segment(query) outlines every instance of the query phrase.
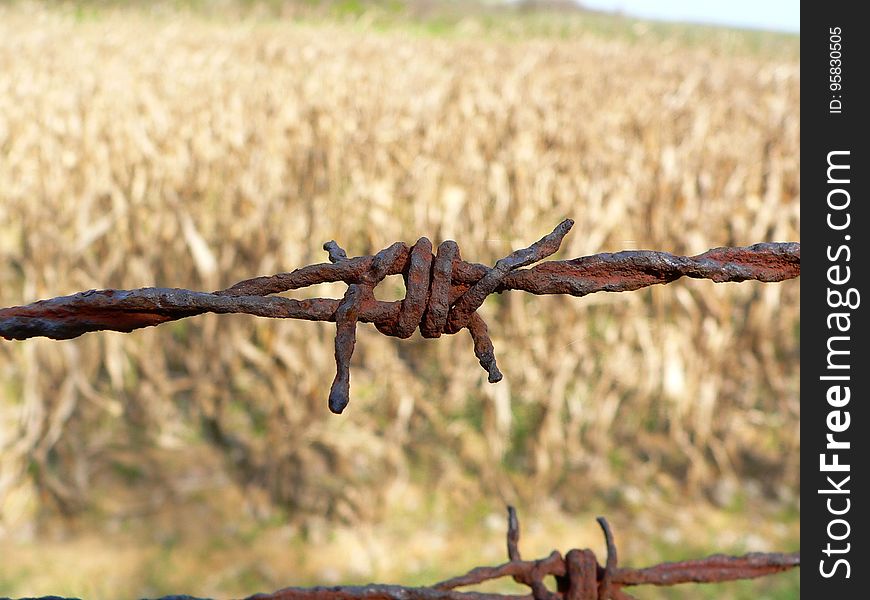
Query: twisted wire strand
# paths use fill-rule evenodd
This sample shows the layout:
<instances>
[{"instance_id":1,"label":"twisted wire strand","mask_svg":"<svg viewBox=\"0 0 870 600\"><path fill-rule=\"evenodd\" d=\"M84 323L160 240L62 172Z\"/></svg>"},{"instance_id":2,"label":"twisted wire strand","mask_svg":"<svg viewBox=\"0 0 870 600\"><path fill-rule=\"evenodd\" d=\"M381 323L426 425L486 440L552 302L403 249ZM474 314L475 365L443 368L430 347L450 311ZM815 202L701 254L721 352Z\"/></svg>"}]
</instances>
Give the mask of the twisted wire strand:
<instances>
[{"instance_id":1,"label":"twisted wire strand","mask_svg":"<svg viewBox=\"0 0 870 600\"><path fill-rule=\"evenodd\" d=\"M507 549L509 562L493 567L476 567L465 574L434 584L431 589L447 591L503 577L511 577L517 582L530 588L533 600L632 600L633 596L624 591L623 587L641 585L669 586L684 583L713 583L762 577L795 568L800 566L800 553L752 553L741 556L715 555L700 559L663 563L639 569L618 567L616 543L608 521L602 516L596 519L604 535L607 555L604 566L599 565L593 551L588 549L571 549L563 556L555 549L547 557L531 561L522 559L518 548L519 536L519 525L515 509L508 505ZM555 576L558 592L551 592L543 582L546 576Z\"/></svg>"},{"instance_id":2,"label":"twisted wire strand","mask_svg":"<svg viewBox=\"0 0 870 600\"><path fill-rule=\"evenodd\" d=\"M341 413L349 402L350 370L358 323L373 323L382 334L405 339L418 329L423 337L435 338L467 329L472 339L475 355L492 384L502 379L487 325L477 311L490 294L516 289L535 294L566 294L580 297L600 291L621 292L674 281L682 277L705 278L717 282L755 280L774 283L800 275L800 243L762 243L740 248L718 248L690 257L655 251L628 251L601 254L562 261L548 261L523 269L555 253L575 222L566 218L551 232L533 244L498 260L493 267L463 261L456 241L443 241L434 252L429 239L422 237L411 247L399 241L372 256L350 257L334 240L323 244L330 262L302 267L291 272L244 280L226 289L210 293L173 288L143 288L131 290L93 290L0 310L0 337L21 340L39 335L62 340L99 330L130 331L204 313L243 313L264 317L336 322L335 354L336 374L328 396L331 411ZM314 284L343 281L349 286L342 299L316 298L298 300L272 295ZM402 274L407 292L401 301L386 302L377 300L372 291L386 276Z\"/></svg>"}]
</instances>

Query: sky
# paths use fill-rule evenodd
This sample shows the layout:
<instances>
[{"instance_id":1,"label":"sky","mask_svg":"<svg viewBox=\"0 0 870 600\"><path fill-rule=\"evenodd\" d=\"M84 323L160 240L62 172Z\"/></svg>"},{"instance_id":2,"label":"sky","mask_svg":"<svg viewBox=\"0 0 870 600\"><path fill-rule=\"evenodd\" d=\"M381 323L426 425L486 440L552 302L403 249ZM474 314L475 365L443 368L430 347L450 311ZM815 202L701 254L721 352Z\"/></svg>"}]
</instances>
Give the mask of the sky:
<instances>
[{"instance_id":1,"label":"sky","mask_svg":"<svg viewBox=\"0 0 870 600\"><path fill-rule=\"evenodd\" d=\"M793 32L798 33L800 29L800 0L710 0L706 1L692 0L580 0L580 4L589 8L620 12L634 16L671 21L684 21Z\"/></svg>"}]
</instances>

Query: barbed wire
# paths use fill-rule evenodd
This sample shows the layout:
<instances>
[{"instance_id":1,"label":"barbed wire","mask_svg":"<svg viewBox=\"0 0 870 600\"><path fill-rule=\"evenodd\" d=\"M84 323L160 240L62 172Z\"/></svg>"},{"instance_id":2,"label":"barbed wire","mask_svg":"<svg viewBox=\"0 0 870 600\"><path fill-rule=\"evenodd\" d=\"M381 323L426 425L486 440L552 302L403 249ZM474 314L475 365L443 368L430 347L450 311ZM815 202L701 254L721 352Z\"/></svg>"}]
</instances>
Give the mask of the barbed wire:
<instances>
[{"instance_id":1,"label":"barbed wire","mask_svg":"<svg viewBox=\"0 0 870 600\"><path fill-rule=\"evenodd\" d=\"M716 583L757 578L800 567L800 553L752 553L740 556L713 555L702 559L662 563L646 568L623 568L618 566L616 544L609 524L603 516L596 519L605 537L607 556L604 566L600 565L593 551L589 549L572 549L563 556L556 550L544 558L531 561L522 560L519 550L519 523L515 508L508 506L507 547L509 562L493 567L478 567L461 576L437 583L430 587L414 588L387 585L343 586L307 588L285 588L273 593L250 596L247 600L311 600L320 598L406 600L517 600L521 599L546 600L632 600L633 596L624 591L624 587L643 585L669 586L687 583ZM530 588L532 596L474 592L457 592L456 588L471 586L510 576L517 582ZM545 585L544 578L554 576L557 590L552 591Z\"/></svg>"},{"instance_id":2,"label":"barbed wire","mask_svg":"<svg viewBox=\"0 0 870 600\"><path fill-rule=\"evenodd\" d=\"M336 372L329 395L329 409L340 414L350 401L350 364L356 340L356 323L373 323L382 334L405 339L418 329L423 337L434 338L468 329L476 356L492 384L502 379L487 325L476 311L490 294L516 289L534 294L564 294L580 297L597 292L624 292L688 277L723 282L759 281L778 282L800 275L800 243L761 243L746 247L722 247L689 257L657 251L622 251L559 261L549 261L523 269L555 253L575 222L568 218L540 240L497 261L493 267L462 261L458 244L451 240L442 242L433 256L431 242L424 236L411 246L398 242L372 256L350 258L334 240L323 244L330 262L305 266L290 272L244 280L228 288L210 293L174 288L142 288L131 290L92 290L0 310L0 337L20 340L40 336L61 340L73 338L88 332L107 330L127 332L205 313L242 313L271 318L287 318L336 322L335 354ZM340 281L349 285L342 299L293 299L272 295L317 284ZM387 276L400 274L404 277L406 296L400 301L386 302L375 299L373 289Z\"/></svg>"},{"instance_id":3,"label":"barbed wire","mask_svg":"<svg viewBox=\"0 0 870 600\"><path fill-rule=\"evenodd\" d=\"M660 563L646 568L626 568L618 566L616 544L609 524L603 516L597 518L605 539L607 556L604 566L600 565L594 552L589 549L571 549L564 556L555 550L544 558L530 561L522 559L518 547L520 534L518 517L514 508L508 505L507 549L509 561L497 566L475 568L463 575L440 582L428 587L409 587L398 585L373 584L354 586L287 587L271 593L262 593L249 596L246 600L636 600L622 588L643 585L670 586L688 583L717 583L758 578L800 567L800 553L751 553L740 556L714 555L701 559ZM462 591L455 589L479 584L511 576L516 582L530 587L531 595L524 595ZM170 595L156 600L207 600L186 595ZM555 577L556 591L549 589L543 581L548 576ZM51 596L36 600L73 600Z\"/></svg>"},{"instance_id":4,"label":"barbed wire","mask_svg":"<svg viewBox=\"0 0 870 600\"><path fill-rule=\"evenodd\" d=\"M439 590L451 590L460 587L479 584L489 580L510 576L518 583L530 586L533 600L629 600L633 598L621 588L642 585L670 586L685 583L713 583L756 578L784 571L801 565L799 553L752 553L740 556L713 555L702 559L663 563L640 569L618 567L618 555L614 537L609 524L604 517L596 518L605 538L607 556L604 566L599 565L594 551L573 549L563 556L556 550L545 558L533 561L522 561L519 550L519 523L515 508L508 506L507 550L509 562L495 567L478 567L461 576L437 583L433 587ZM555 576L557 592L550 591L542 581L547 576ZM265 596L271 600L287 600L282 596Z\"/></svg>"}]
</instances>

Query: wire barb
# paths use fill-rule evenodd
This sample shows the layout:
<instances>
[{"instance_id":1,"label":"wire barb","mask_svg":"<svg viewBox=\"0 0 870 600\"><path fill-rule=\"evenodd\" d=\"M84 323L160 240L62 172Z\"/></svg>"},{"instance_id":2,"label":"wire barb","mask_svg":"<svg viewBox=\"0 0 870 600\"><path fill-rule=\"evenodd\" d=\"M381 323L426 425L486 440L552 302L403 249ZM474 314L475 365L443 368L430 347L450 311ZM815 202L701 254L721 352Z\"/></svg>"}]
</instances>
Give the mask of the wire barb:
<instances>
[{"instance_id":1,"label":"wire barb","mask_svg":"<svg viewBox=\"0 0 870 600\"><path fill-rule=\"evenodd\" d=\"M534 600L562 598L566 600L632 600L632 596L624 591L623 587L643 584L666 586L688 583L712 583L761 577L800 566L800 554L757 553L740 556L713 555L707 558L673 563L663 563L642 569L618 568L615 540L607 520L602 517L596 518L604 534L607 550L607 558L604 568L599 565L593 551L588 549L572 549L564 557L556 550L545 558L533 561L522 561L519 550L519 524L515 509L509 505L508 510L507 545L509 562L495 567L478 567L461 576L437 583L432 588L436 590L451 590L509 576L519 583L530 587ZM558 592L551 592L542 582L546 576L555 576Z\"/></svg>"},{"instance_id":2,"label":"wire barb","mask_svg":"<svg viewBox=\"0 0 870 600\"><path fill-rule=\"evenodd\" d=\"M703 559L661 564L641 569L617 568L613 537L605 519L599 517L598 521L604 531L608 549L608 566L601 568L592 549L572 549L564 557L556 550L544 558L532 561L521 560L518 547L519 524L514 507L508 507L508 522L507 541L509 562L493 567L477 567L463 575L425 587L408 587L397 585L374 584L351 586L286 587L277 591L249 596L247 600L528 600L529 596L457 590L462 588L509 576L530 588L533 600L636 600L621 588L625 586L643 585L670 586L686 583L713 583L761 577L800 567L800 554L757 553L740 556L715 555ZM554 576L558 591L552 591L543 583L547 576ZM601 587L609 569L609 589ZM172 595L156 600L175 600L182 596ZM56 595L41 600L59 600ZM185 600L206 600L184 596Z\"/></svg>"},{"instance_id":3,"label":"wire barb","mask_svg":"<svg viewBox=\"0 0 870 600\"><path fill-rule=\"evenodd\" d=\"M322 245L330 262L302 267L291 272L245 280L223 290L210 293L171 288L143 288L131 290L93 290L0 310L0 337L21 340L40 335L60 340L99 330L130 331L204 313L243 313L264 317L336 322L335 354L336 374L329 395L329 410L341 413L350 401L350 365L355 344L357 323L373 323L382 334L405 339L418 329L425 338L435 338L467 329L472 339L474 352L490 383L502 380L487 325L477 311L490 294L513 290L539 294L566 294L580 297L600 291L621 292L674 281L682 277L703 278L719 282L761 281L777 283L800 275L800 243L762 243L740 248L716 248L691 258L653 251L629 251L602 254L561 261L548 261L526 268L555 253L575 222L566 218L550 233L528 247L513 252L490 267L461 260L459 245L451 239L440 243L433 257L433 244L423 236L411 247L399 241L374 255L351 258L334 240ZM342 281L349 287L342 299L318 298L299 300L272 295L317 284ZM407 292L401 301L387 302L376 300L373 290L386 276L402 274Z\"/></svg>"},{"instance_id":4,"label":"wire barb","mask_svg":"<svg viewBox=\"0 0 870 600\"><path fill-rule=\"evenodd\" d=\"M604 599L611 597L611 586L613 574L617 568L617 552L615 543L612 532L606 518L600 516L595 519L601 528L605 538L607 554L606 562L600 580L598 588L598 597Z\"/></svg>"}]
</instances>

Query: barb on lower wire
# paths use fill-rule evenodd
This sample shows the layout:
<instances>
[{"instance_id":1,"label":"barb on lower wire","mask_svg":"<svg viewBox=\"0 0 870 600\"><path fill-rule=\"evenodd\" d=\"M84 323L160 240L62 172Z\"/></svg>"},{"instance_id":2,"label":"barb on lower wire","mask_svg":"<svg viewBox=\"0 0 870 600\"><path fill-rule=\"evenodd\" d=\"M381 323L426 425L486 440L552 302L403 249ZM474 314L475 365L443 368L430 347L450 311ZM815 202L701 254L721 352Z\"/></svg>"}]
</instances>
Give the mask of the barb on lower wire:
<instances>
[{"instance_id":1,"label":"barb on lower wire","mask_svg":"<svg viewBox=\"0 0 870 600\"><path fill-rule=\"evenodd\" d=\"M225 289L211 293L172 288L143 288L131 290L93 290L0 310L0 337L19 340L37 336L68 340L91 331L109 330L126 332L208 312L249 314L264 317L336 322L336 375L328 398L331 411L341 413L349 402L350 368L358 322L373 323L382 334L407 339L418 327L423 337L432 338L468 329L476 356L492 384L502 379L486 324L477 312L488 295L514 289L535 294L567 294L579 297L600 291L621 292L674 281L682 277L711 279L716 282L763 281L778 282L800 275L800 243L763 243L741 248L717 248L689 258L656 251L629 251L599 254L570 260L545 262L523 269L557 252L574 222L568 218L540 240L497 261L493 268L461 260L458 244L451 240L440 243L433 257L431 242L423 236L411 248L400 241L372 256L350 258L334 240L323 244L330 262L306 266L287 273L245 280ZM321 283L343 281L349 286L343 299L316 298L300 300L271 295ZM377 301L372 290L388 275L402 274L406 288L405 299L393 302Z\"/></svg>"},{"instance_id":2,"label":"barb on lower wire","mask_svg":"<svg viewBox=\"0 0 870 600\"><path fill-rule=\"evenodd\" d=\"M477 567L463 575L425 587L408 587L397 585L373 584L354 586L287 587L274 592L251 595L248 600L528 600L529 596L489 592L463 591L457 589L507 577L530 587L532 600L636 600L622 588L640 585L669 586L686 583L714 583L762 577L800 567L800 552L787 554L775 553L756 553L739 556L715 555L702 559L660 564L640 569L617 567L615 542L608 523L602 516L597 519L604 533L608 553L605 566L600 566L594 552L589 549L571 549L564 557L556 550L544 558L530 561L521 559L519 551L519 525L514 507L508 507L507 547L509 562L497 566ZM551 590L544 582L550 575L556 580L556 590ZM181 596L168 596L158 600L172 600ZM206 600L185 596L186 600Z\"/></svg>"},{"instance_id":3,"label":"barb on lower wire","mask_svg":"<svg viewBox=\"0 0 870 600\"><path fill-rule=\"evenodd\" d=\"M668 586L686 583L711 583L758 578L801 566L799 552L787 554L779 553L753 553L742 556L714 555L703 559L664 563L640 569L618 567L616 544L609 524L603 516L597 519L605 538L607 558L604 566L599 565L594 553L588 549L572 549L564 557L555 550L546 558L533 561L522 560L518 549L519 525L514 507L508 507L507 545L509 562L495 567L478 567L461 576L437 583L432 588L439 590L452 590L504 577L512 577L516 582L530 586L534 600L562 598L566 600L631 600L632 596L622 589L629 586L644 585ZM543 583L546 576L554 576L557 583L557 592L550 591Z\"/></svg>"}]
</instances>

